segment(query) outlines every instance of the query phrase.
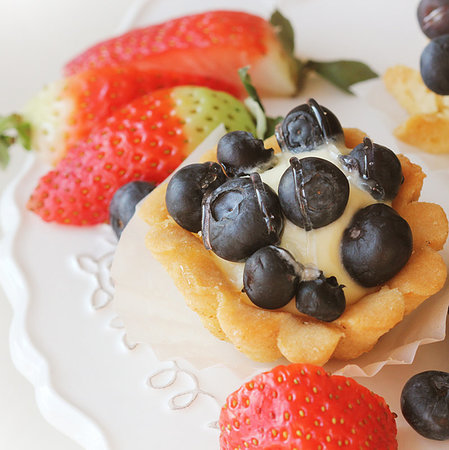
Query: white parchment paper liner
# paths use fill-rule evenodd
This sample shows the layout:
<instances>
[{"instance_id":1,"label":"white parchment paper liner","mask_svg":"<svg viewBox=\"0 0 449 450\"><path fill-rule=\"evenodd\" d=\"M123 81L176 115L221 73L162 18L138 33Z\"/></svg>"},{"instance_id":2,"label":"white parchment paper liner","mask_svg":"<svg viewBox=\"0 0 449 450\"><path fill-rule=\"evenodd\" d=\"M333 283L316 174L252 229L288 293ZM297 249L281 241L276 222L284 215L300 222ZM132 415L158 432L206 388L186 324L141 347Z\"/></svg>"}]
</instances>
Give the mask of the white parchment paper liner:
<instances>
[{"instance_id":1,"label":"white parchment paper liner","mask_svg":"<svg viewBox=\"0 0 449 450\"><path fill-rule=\"evenodd\" d=\"M115 308L125 324L128 336L134 342L148 344L160 360L185 359L198 369L221 365L231 369L240 377L245 378L265 369L286 361L281 359L275 363L265 364L257 363L244 356L229 343L218 340L205 329L196 314L187 307L182 296L177 290L164 268L154 259L144 243L147 225L136 213L123 233L115 255L112 271L116 290L114 300ZM350 376L374 376L384 365L412 363L419 346L443 340L446 332L446 319L449 303L449 286L447 283L441 292L426 301L392 330L381 338L375 348L368 353L352 361L331 361L325 366L328 370ZM449 209L449 161L443 160L446 167L440 164L440 169L429 173L429 169L425 169L427 175L421 199L441 204L447 213ZM192 154L187 163L198 158L199 154L210 148L222 131L216 130L213 136ZM442 253L447 265L449 259L449 250L447 244ZM425 166L424 161L419 161L415 161Z\"/></svg>"}]
</instances>

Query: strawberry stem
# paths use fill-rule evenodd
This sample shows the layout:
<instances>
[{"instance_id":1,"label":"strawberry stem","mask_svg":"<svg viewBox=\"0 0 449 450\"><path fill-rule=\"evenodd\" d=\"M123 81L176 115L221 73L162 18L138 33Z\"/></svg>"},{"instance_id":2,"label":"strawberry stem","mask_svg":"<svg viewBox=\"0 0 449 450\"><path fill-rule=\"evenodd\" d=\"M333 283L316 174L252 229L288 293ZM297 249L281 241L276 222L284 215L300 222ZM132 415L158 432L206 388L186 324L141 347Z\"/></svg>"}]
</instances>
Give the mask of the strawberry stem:
<instances>
[{"instance_id":1,"label":"strawberry stem","mask_svg":"<svg viewBox=\"0 0 449 450\"><path fill-rule=\"evenodd\" d=\"M295 47L294 30L289 20L285 17L276 9L270 18L270 22L274 27L278 38L287 53L293 60L296 66L297 76L296 82L298 90L302 88L309 73L313 72L325 79L347 94L354 94L349 88L354 84L374 78L378 77L378 74L372 70L369 66L359 61L349 60L325 61L301 60L295 56Z\"/></svg>"},{"instance_id":2,"label":"strawberry stem","mask_svg":"<svg viewBox=\"0 0 449 450\"><path fill-rule=\"evenodd\" d=\"M6 168L9 162L10 158L9 150L12 145L18 142L24 149L29 150L31 149L31 127L29 123L24 121L22 117L18 114L12 114L8 116L0 116L0 165L2 168Z\"/></svg>"},{"instance_id":3,"label":"strawberry stem","mask_svg":"<svg viewBox=\"0 0 449 450\"><path fill-rule=\"evenodd\" d=\"M268 117L265 112L265 109L255 87L252 83L250 75L248 74L249 66L246 66L239 69L238 72L241 80L249 96L244 102L247 108L254 118L256 122L257 137L261 139L267 138L274 134L275 125L282 121L283 117Z\"/></svg>"}]
</instances>

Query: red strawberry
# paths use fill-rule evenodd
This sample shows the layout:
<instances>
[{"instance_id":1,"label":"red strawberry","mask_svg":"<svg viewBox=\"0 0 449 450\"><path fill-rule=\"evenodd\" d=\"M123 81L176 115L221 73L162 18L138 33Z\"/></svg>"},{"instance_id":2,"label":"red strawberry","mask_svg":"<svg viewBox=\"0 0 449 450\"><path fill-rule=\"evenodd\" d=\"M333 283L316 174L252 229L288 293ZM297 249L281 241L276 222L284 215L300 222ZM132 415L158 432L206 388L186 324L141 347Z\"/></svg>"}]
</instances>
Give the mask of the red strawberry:
<instances>
[{"instance_id":1,"label":"red strawberry","mask_svg":"<svg viewBox=\"0 0 449 450\"><path fill-rule=\"evenodd\" d=\"M66 74L74 74L92 67L117 66L131 66L143 71L152 70L170 70L174 67L181 72L206 75L240 86L237 71L240 67L251 65L251 77L260 95L293 95L296 91L297 66L291 55L287 54L276 35L274 27L263 18L242 12L230 11L210 11L204 13L182 17L160 24L133 30L123 35L97 44L75 58L66 65L65 70Z\"/></svg>"},{"instance_id":2,"label":"red strawberry","mask_svg":"<svg viewBox=\"0 0 449 450\"><path fill-rule=\"evenodd\" d=\"M200 87L185 86L159 90L140 97L114 113L92 132L87 139L70 149L66 157L60 161L56 168L42 178L29 200L28 207L47 221L77 225L89 225L104 222L108 219L108 206L115 191L122 185L131 181L142 180L158 183L165 179L206 136L222 122L230 130L243 129L255 133L255 127L252 117L239 100L226 93Z\"/></svg>"},{"instance_id":3,"label":"red strawberry","mask_svg":"<svg viewBox=\"0 0 449 450\"><path fill-rule=\"evenodd\" d=\"M305 364L294 364L286 366L279 366L268 372L258 375L229 396L220 416L220 444L222 450L247 449L307 449L320 450L345 448L350 449L367 449L386 450L397 449L395 416L391 413L383 398L373 393L350 378L329 375L321 367Z\"/></svg>"},{"instance_id":4,"label":"red strawberry","mask_svg":"<svg viewBox=\"0 0 449 450\"><path fill-rule=\"evenodd\" d=\"M142 72L132 68L103 67L95 70L89 70L53 83L48 86L29 102L24 112L24 119L31 124L32 132L32 146L41 153L43 157L54 164L66 154L68 148L74 145L79 139L85 139L95 125L112 114L115 110L142 95L157 89L182 85L197 85L225 91L237 96L240 90L225 81L218 81L206 76L191 74L185 74L174 71L152 71Z\"/></svg>"}]
</instances>

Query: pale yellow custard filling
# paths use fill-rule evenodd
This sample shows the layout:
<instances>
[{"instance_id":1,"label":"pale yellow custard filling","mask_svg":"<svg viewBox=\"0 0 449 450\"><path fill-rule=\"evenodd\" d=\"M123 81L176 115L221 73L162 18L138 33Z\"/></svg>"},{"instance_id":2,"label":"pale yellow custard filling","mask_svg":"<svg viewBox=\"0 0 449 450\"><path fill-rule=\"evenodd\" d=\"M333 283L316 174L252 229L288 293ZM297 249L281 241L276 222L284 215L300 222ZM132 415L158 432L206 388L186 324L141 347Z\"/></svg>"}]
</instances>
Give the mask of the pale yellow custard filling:
<instances>
[{"instance_id":1,"label":"pale yellow custard filling","mask_svg":"<svg viewBox=\"0 0 449 450\"><path fill-rule=\"evenodd\" d=\"M261 179L277 193L280 179L290 165L289 160L293 155L299 159L312 156L322 158L331 162L341 169L347 177L350 185L349 199L344 213L336 220L327 226L307 231L297 226L285 218L283 234L279 246L289 251L299 263L312 270L317 269L322 271L326 277L335 276L339 284L344 285L345 298L348 305L353 303L373 290L362 287L352 279L343 266L340 255L340 244L343 233L358 210L376 202L374 198L361 187L361 180L358 174L346 170L339 160L339 156L350 151L345 147L338 147L333 144L326 144L313 151L296 154L285 152L276 155L276 165L272 168L260 173ZM216 261L219 266L238 289L243 289L243 279L244 263L238 263L227 261L214 255ZM283 310L299 314L293 300L283 308Z\"/></svg>"}]
</instances>

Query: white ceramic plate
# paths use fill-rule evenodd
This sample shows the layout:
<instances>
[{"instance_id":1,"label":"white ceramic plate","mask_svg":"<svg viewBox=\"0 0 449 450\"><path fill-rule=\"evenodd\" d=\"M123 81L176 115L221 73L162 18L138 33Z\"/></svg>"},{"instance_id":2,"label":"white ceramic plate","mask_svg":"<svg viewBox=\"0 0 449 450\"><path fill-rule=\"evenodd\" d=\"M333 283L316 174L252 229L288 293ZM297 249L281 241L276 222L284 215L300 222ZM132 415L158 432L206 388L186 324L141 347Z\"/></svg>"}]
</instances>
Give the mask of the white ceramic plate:
<instances>
[{"instance_id":1,"label":"white ceramic plate","mask_svg":"<svg viewBox=\"0 0 449 450\"><path fill-rule=\"evenodd\" d=\"M114 312L111 300L113 291L108 271L115 246L114 236L108 226L80 229L47 224L25 210L26 201L39 176L47 169L32 156L18 153L12 163L18 174L2 193L0 215L2 231L0 270L2 284L15 312L11 333L11 347L15 364L35 387L40 410L52 424L86 448L127 450L154 449L218 449L218 433L215 422L225 396L241 384L242 380L227 368L213 368L197 371L180 355L176 361L158 361L150 348L130 342ZM316 59L350 58L364 60L381 73L389 66L401 62L416 67L420 52L425 42L416 25L415 6L409 1L306 0L277 2L277 6L290 17L297 30L297 51L299 55ZM361 97L345 96L321 80L311 79L297 102L312 96L335 111L343 124L362 128L377 141L406 153L425 167L430 177L443 181L449 162L447 156L433 157L397 143L390 133L403 116L392 100L379 104L377 93L382 88L379 80L358 88ZM410 375L424 369L449 370L447 341L423 347L412 365L387 367L374 377L358 380L385 397L398 416L400 449L443 449L446 444L424 440L408 427L400 415L399 402L400 390ZM236 8L240 6L238 1L221 2L217 0L205 3L198 1L139 2L131 6L120 27L122 32L137 17L136 25L156 22L183 13L217 7ZM245 9L269 16L275 2L246 2ZM286 113L283 102L265 101L270 114Z\"/></svg>"}]
</instances>

